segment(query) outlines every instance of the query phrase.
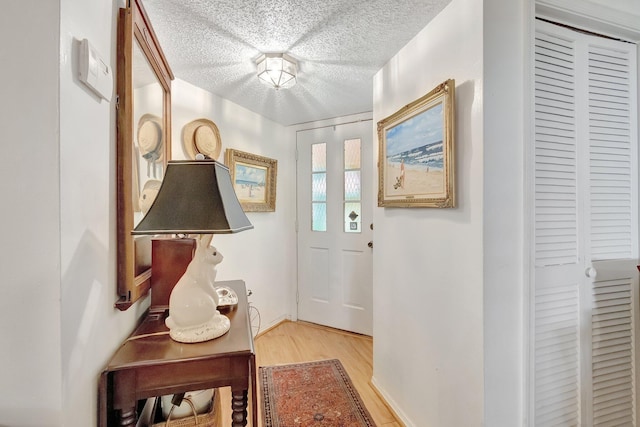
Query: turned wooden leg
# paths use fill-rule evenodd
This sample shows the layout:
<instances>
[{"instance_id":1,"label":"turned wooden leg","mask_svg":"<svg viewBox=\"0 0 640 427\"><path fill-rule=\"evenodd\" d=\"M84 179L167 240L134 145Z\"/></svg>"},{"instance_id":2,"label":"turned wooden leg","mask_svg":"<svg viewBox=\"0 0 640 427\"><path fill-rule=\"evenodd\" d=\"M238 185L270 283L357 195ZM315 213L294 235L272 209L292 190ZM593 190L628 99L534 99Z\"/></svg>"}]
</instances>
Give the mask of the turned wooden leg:
<instances>
[{"instance_id":1,"label":"turned wooden leg","mask_svg":"<svg viewBox=\"0 0 640 427\"><path fill-rule=\"evenodd\" d=\"M125 427L132 426L132 427L136 425L136 410L135 406L127 409L123 409L118 411L118 426Z\"/></svg>"},{"instance_id":2,"label":"turned wooden leg","mask_svg":"<svg viewBox=\"0 0 640 427\"><path fill-rule=\"evenodd\" d=\"M258 414L257 395L256 372L256 368L255 355L252 355L250 359L249 365L250 377L250 389L251 397L252 427L258 427Z\"/></svg>"},{"instance_id":3,"label":"turned wooden leg","mask_svg":"<svg viewBox=\"0 0 640 427\"><path fill-rule=\"evenodd\" d=\"M247 394L248 390L232 390L232 427L245 427L247 423L247 401L248 403Z\"/></svg>"}]
</instances>

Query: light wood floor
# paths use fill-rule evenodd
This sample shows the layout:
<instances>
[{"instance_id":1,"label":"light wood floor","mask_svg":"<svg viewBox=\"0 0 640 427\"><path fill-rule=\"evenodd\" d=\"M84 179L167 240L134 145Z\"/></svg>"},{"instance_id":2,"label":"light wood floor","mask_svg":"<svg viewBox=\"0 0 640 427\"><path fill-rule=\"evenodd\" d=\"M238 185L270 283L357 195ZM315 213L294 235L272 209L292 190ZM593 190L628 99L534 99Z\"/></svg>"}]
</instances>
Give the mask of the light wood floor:
<instances>
[{"instance_id":1,"label":"light wood floor","mask_svg":"<svg viewBox=\"0 0 640 427\"><path fill-rule=\"evenodd\" d=\"M255 341L256 354L258 366L265 366L337 358L345 368L373 419L378 427L401 427L402 425L394 416L385 403L370 384L372 373L372 338L349 333L304 322L294 322L286 321L258 336ZM219 426L224 427L230 424L231 417L230 404L230 392L227 388L221 390L221 398L222 408ZM262 427L262 418L260 414L258 426ZM257 401L261 408L260 394Z\"/></svg>"}]
</instances>

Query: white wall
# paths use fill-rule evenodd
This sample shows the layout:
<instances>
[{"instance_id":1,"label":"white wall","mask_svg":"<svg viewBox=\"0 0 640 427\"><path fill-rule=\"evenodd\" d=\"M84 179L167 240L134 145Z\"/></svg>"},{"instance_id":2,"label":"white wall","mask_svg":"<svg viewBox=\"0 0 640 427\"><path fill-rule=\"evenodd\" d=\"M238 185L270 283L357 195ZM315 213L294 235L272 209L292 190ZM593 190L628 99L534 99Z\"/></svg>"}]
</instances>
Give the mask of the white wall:
<instances>
[{"instance_id":1,"label":"white wall","mask_svg":"<svg viewBox=\"0 0 640 427\"><path fill-rule=\"evenodd\" d=\"M0 424L15 426L95 425L97 381L99 372L114 349L131 328L135 320L136 309L126 314L115 313L112 306L115 299L115 249L115 225L114 208L115 158L112 111L108 103L100 103L79 84L74 75L76 56L72 37L89 37L110 61L115 58L113 7L111 1L105 0L88 6L82 1L46 2L34 1L5 4L0 25L3 38L1 60L6 93L0 117L8 160L2 170L2 196L13 209L3 212L3 242L1 253L3 281L0 311L4 325L2 363Z\"/></svg>"},{"instance_id":2,"label":"white wall","mask_svg":"<svg viewBox=\"0 0 640 427\"><path fill-rule=\"evenodd\" d=\"M523 321L525 317L523 252L526 242L523 226L524 210L524 148L527 135L523 122L529 110L525 108L525 92L531 86L526 83L529 71L526 45L531 42L528 33L531 24L532 8L527 0L484 0L483 15L483 80L484 139L483 202L483 236L484 350L484 425L494 427L511 427L523 424L523 392L525 384Z\"/></svg>"},{"instance_id":3,"label":"white wall","mask_svg":"<svg viewBox=\"0 0 640 427\"><path fill-rule=\"evenodd\" d=\"M116 65L116 42L117 2L106 0L87 2L83 0L62 0L60 14L59 56L60 162L60 194L61 261L60 320L61 340L58 349L62 357L61 375L62 381L62 416L60 424L48 421L42 425L84 426L95 425L97 417L97 392L99 375L115 350L131 331L146 307L146 302L138 303L124 313L113 308L116 298L116 201L115 98L112 102L102 101L77 79L78 40L86 38L115 71Z\"/></svg>"},{"instance_id":4,"label":"white wall","mask_svg":"<svg viewBox=\"0 0 640 427\"><path fill-rule=\"evenodd\" d=\"M4 161L0 171L0 195L2 199L0 259L0 321L2 325L0 333L0 425L21 426L37 426L58 425L61 419L60 330L60 247L58 102L58 26L59 2L28 1L3 3L0 15L0 75L3 81L0 108L0 138Z\"/></svg>"},{"instance_id":5,"label":"white wall","mask_svg":"<svg viewBox=\"0 0 640 427\"><path fill-rule=\"evenodd\" d=\"M374 383L387 398L407 425L416 427L481 426L483 418L483 94L483 38L482 3L474 0L455 0L447 7L377 73L374 79L374 123L423 95L448 78L456 79L456 189L457 207L453 209L376 208L374 214L375 233L374 272Z\"/></svg>"},{"instance_id":6,"label":"white wall","mask_svg":"<svg viewBox=\"0 0 640 427\"><path fill-rule=\"evenodd\" d=\"M197 118L206 118L213 121L221 132L222 148L219 161L224 162L225 150L230 148L278 160L277 172L276 212L246 213L255 229L236 234L214 236L212 243L224 256L224 260L218 267L217 280L243 279L254 294L249 300L260 310L263 330L290 316L291 298L295 295L296 265L295 214L295 145L293 137L284 127L257 114L181 80L175 79L172 88L172 158L177 159L187 158L183 146L182 129L185 124Z\"/></svg>"}]
</instances>

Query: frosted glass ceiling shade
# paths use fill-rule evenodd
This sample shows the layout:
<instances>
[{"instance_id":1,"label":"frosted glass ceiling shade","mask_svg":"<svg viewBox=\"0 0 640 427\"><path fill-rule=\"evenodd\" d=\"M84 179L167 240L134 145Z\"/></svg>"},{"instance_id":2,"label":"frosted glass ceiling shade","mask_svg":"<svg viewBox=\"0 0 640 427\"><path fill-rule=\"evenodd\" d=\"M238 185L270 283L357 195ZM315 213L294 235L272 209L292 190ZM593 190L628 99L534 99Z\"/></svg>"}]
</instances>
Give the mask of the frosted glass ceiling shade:
<instances>
[{"instance_id":1,"label":"frosted glass ceiling shade","mask_svg":"<svg viewBox=\"0 0 640 427\"><path fill-rule=\"evenodd\" d=\"M287 55L282 53L268 53L263 55L256 61L258 78L265 84L276 89L283 88L289 88L296 84L297 78L297 63L294 59Z\"/></svg>"}]
</instances>

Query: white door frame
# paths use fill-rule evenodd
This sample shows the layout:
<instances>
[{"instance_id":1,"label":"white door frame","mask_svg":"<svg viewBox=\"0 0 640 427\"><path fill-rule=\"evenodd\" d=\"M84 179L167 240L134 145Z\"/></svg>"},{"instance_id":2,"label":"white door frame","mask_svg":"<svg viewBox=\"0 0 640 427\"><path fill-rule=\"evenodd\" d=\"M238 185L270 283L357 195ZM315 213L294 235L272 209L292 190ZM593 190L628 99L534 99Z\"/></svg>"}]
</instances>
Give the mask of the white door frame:
<instances>
[{"instance_id":1,"label":"white door frame","mask_svg":"<svg viewBox=\"0 0 640 427\"><path fill-rule=\"evenodd\" d=\"M595 4L568 0L533 0L525 5L524 26L527 30L524 40L523 98L524 168L524 175L523 236L525 244L523 250L523 323L523 385L523 426L530 426L533 421L534 396L531 391L530 366L533 360L534 347L532 343L530 306L533 298L535 269L532 257L530 243L534 237L533 223L534 170L531 166L535 155L535 126L534 109L535 89L533 81L535 30L535 19L540 18L561 24L585 29L638 43L638 58L640 58L640 24L636 16ZM636 394L636 406L640 412L640 393ZM639 361L640 351L636 353L636 366L640 366Z\"/></svg>"}]
</instances>

